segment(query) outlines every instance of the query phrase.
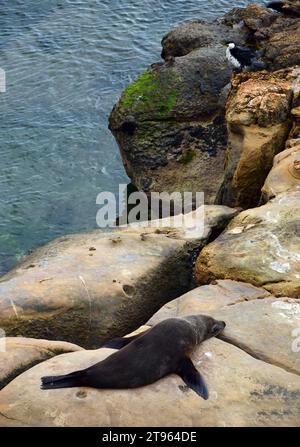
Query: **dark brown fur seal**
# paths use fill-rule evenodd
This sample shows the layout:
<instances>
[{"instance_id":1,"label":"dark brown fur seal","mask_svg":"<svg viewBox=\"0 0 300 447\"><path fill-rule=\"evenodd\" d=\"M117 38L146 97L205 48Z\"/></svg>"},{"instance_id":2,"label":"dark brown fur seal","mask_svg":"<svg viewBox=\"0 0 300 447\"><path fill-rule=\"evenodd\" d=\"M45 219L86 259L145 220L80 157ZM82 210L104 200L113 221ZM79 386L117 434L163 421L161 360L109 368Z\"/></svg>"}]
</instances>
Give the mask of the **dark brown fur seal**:
<instances>
[{"instance_id":1,"label":"dark brown fur seal","mask_svg":"<svg viewBox=\"0 0 300 447\"><path fill-rule=\"evenodd\" d=\"M169 318L159 323L152 328L142 333L132 337L116 339L105 346L121 349L100 362L86 369L60 376L48 376L42 378L42 389L49 389L86 386L97 388L118 389L134 388L150 384L167 375L173 373L178 374L186 384L204 399L208 399L208 391L204 380L189 357L195 346L207 339L217 335L224 329L225 323L204 315L196 315L180 318Z\"/></svg>"}]
</instances>

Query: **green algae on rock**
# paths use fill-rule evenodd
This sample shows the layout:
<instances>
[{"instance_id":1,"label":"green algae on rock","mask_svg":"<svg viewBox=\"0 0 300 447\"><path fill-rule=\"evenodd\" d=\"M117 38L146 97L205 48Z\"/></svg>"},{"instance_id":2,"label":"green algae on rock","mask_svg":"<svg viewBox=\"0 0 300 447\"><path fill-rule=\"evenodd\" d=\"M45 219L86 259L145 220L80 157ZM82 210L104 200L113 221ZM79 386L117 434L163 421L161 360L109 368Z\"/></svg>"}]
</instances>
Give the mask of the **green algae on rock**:
<instances>
[{"instance_id":1,"label":"green algae on rock","mask_svg":"<svg viewBox=\"0 0 300 447\"><path fill-rule=\"evenodd\" d=\"M128 86L123 93L120 102L120 106L130 110L130 113L152 111L152 112L156 111L161 118L168 117L172 111L176 103L176 100L179 95L178 89L175 88L174 83L176 84L180 82L180 77L171 71L166 72L162 71L160 72L148 70L140 75L137 80Z\"/></svg>"},{"instance_id":2,"label":"green algae on rock","mask_svg":"<svg viewBox=\"0 0 300 447\"><path fill-rule=\"evenodd\" d=\"M109 119L109 127L118 142L126 171L132 182L138 189L146 192L203 191L206 195L206 203L215 204L216 194L222 183L226 143L226 127L224 119L224 102L220 101L219 95L231 78L223 47L198 49L182 57L170 60L163 64L154 64L124 91L119 101L114 107ZM209 171L216 181L208 184L205 177Z\"/></svg>"}]
</instances>

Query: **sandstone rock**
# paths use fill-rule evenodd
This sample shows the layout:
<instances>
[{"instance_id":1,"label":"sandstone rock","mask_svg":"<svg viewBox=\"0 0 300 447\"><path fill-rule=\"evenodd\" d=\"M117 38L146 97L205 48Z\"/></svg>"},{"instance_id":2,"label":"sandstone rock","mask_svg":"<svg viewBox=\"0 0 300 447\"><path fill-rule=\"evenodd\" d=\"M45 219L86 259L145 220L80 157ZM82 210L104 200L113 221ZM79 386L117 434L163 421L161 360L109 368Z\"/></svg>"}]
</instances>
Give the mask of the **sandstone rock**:
<instances>
[{"instance_id":1,"label":"sandstone rock","mask_svg":"<svg viewBox=\"0 0 300 447\"><path fill-rule=\"evenodd\" d=\"M277 296L299 297L300 293L300 233L299 229L300 215L300 191L295 191L280 195L261 207L244 211L234 218L224 232L213 242L204 248L196 261L195 274L197 284L206 284L216 279L233 279L248 282L254 285L263 287Z\"/></svg>"},{"instance_id":2,"label":"sandstone rock","mask_svg":"<svg viewBox=\"0 0 300 447\"><path fill-rule=\"evenodd\" d=\"M11 428L18 427L30 427L30 426L19 421L16 421L12 419L10 419L1 415L0 416L0 427L13 427ZM37 427L37 425L34 426Z\"/></svg>"},{"instance_id":3,"label":"sandstone rock","mask_svg":"<svg viewBox=\"0 0 300 447\"><path fill-rule=\"evenodd\" d=\"M98 390L90 388L75 388L44 391L39 388L40 376L68 372L86 367L106 357L112 350L85 351L57 356L34 367L20 376L0 391L0 412L8 421L15 420L15 425L24 424L35 426L99 426L103 427L146 426L195 426L300 426L300 411L298 403L300 395L300 377L277 367L255 359L240 349L220 340L212 339L200 346L193 355L193 361L205 376L210 392L210 399L206 402L185 386L182 380L177 375L171 375L149 386L130 390Z\"/></svg>"},{"instance_id":4,"label":"sandstone rock","mask_svg":"<svg viewBox=\"0 0 300 447\"><path fill-rule=\"evenodd\" d=\"M215 284L200 286L165 305L148 321L147 325L152 326L166 318L183 316L201 313L211 315L226 322L226 327L220 338L244 350L254 357L269 363L274 364L290 372L300 374L300 358L299 354L300 346L300 301L290 298L276 298L264 289L240 282L228 280L218 280Z\"/></svg>"},{"instance_id":5,"label":"sandstone rock","mask_svg":"<svg viewBox=\"0 0 300 447\"><path fill-rule=\"evenodd\" d=\"M57 341L42 340L30 338L14 337L7 337L5 340L5 350L0 350L0 389L2 388L17 376L33 366L56 355L68 352L77 351L83 349L78 346L70 343Z\"/></svg>"},{"instance_id":6,"label":"sandstone rock","mask_svg":"<svg viewBox=\"0 0 300 447\"><path fill-rule=\"evenodd\" d=\"M4 329L7 335L15 335L71 341L85 347L97 347L105 341L117 335L124 335L144 322L163 304L188 290L191 283L191 256L194 250L203 246L213 230L218 231L236 214L236 210L215 206L204 208L207 218L206 225L203 232L191 229L185 232L180 228L164 229L130 228L109 233L98 231L63 237L39 249L15 269L2 278L0 282L0 327Z\"/></svg>"},{"instance_id":7,"label":"sandstone rock","mask_svg":"<svg viewBox=\"0 0 300 447\"><path fill-rule=\"evenodd\" d=\"M292 69L290 81L292 80L293 100L290 114L291 126L289 135L285 145L286 149L277 155L274 159L272 168L262 188L262 200L266 201L274 197L279 194L292 190L296 190L299 189L300 183L300 108L299 104L300 98L300 67Z\"/></svg>"},{"instance_id":8,"label":"sandstone rock","mask_svg":"<svg viewBox=\"0 0 300 447\"><path fill-rule=\"evenodd\" d=\"M32 368L15 379L0 392L0 426L7 426L156 426L299 426L300 410L298 403L300 395L299 358L296 352L291 351L293 339L292 330L298 327L300 311L298 301L286 298L275 299L266 291L247 284L226 280L213 285L201 287L177 299L177 312L172 305L167 316L167 307L150 320L150 325L165 317L190 313L207 312L218 318L224 318L228 325L222 335L223 340L213 339L205 342L194 351L192 358L195 364L206 378L210 392L209 401L204 401L184 385L179 376L171 375L149 386L130 390L98 390L90 388L77 388L43 391L39 389L40 379L43 375L60 374L87 367L115 352L109 349L76 352L57 356ZM142 326L135 333L146 330L150 326Z\"/></svg>"},{"instance_id":9,"label":"sandstone rock","mask_svg":"<svg viewBox=\"0 0 300 447\"><path fill-rule=\"evenodd\" d=\"M251 355L264 361L278 366L290 372L300 375L300 304L299 300L287 298L275 299L266 298L266 299L253 300L249 302L244 301L231 306L227 306L220 309L212 314L217 318L225 319L227 325L221 338L243 349Z\"/></svg>"},{"instance_id":10,"label":"sandstone rock","mask_svg":"<svg viewBox=\"0 0 300 447\"><path fill-rule=\"evenodd\" d=\"M231 306L234 304L245 301L254 300L271 296L265 289L258 288L250 284L229 280L217 280L215 284L200 286L173 300L166 304L156 313L155 313L147 323L151 326L166 318L191 315L194 314L209 314L225 306Z\"/></svg>"},{"instance_id":11,"label":"sandstone rock","mask_svg":"<svg viewBox=\"0 0 300 447\"><path fill-rule=\"evenodd\" d=\"M274 158L273 166L262 188L262 193L264 201L267 201L282 193L292 190L300 190L300 139L298 140L293 140L298 143L280 153Z\"/></svg>"},{"instance_id":12,"label":"sandstone rock","mask_svg":"<svg viewBox=\"0 0 300 447\"><path fill-rule=\"evenodd\" d=\"M221 202L245 208L257 206L265 179L272 166L274 155L283 149L291 126L290 111L292 107L293 89L293 82L297 75L293 75L294 69L289 70L283 70L273 73L260 72L256 73L243 73L235 77L232 81L232 90L227 104L226 117L228 129L228 144L226 170Z\"/></svg>"}]
</instances>

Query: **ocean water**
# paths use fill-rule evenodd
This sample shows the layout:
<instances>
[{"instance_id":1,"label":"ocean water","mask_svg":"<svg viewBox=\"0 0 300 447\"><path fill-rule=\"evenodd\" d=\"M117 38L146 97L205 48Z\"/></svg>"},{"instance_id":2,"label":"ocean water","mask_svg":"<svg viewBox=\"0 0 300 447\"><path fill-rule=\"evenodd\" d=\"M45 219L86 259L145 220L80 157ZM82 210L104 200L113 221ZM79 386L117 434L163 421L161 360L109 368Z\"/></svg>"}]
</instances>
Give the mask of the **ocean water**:
<instances>
[{"instance_id":1,"label":"ocean water","mask_svg":"<svg viewBox=\"0 0 300 447\"><path fill-rule=\"evenodd\" d=\"M57 236L96 228L96 195L103 190L117 193L119 183L128 183L117 146L107 127L108 116L122 89L151 63L160 59L162 36L174 26L193 18L212 19L222 14L234 6L244 6L251 1L202 0L1 0L0 5L0 67L6 71L6 93L0 93L0 275L10 269L27 253Z\"/></svg>"}]
</instances>

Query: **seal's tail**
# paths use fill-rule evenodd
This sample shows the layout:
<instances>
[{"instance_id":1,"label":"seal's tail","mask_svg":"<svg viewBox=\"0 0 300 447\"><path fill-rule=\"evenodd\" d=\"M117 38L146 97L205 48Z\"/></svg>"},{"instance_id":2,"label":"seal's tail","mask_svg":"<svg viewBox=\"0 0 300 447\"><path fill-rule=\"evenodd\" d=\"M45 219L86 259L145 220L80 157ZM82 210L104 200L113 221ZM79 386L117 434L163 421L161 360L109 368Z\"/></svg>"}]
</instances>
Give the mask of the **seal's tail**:
<instances>
[{"instance_id":1,"label":"seal's tail","mask_svg":"<svg viewBox=\"0 0 300 447\"><path fill-rule=\"evenodd\" d=\"M66 375L54 376L46 376L41 378L42 383L40 388L44 390L49 389L53 389L73 387L85 386L85 376L86 374L84 370L82 371L77 371Z\"/></svg>"}]
</instances>

